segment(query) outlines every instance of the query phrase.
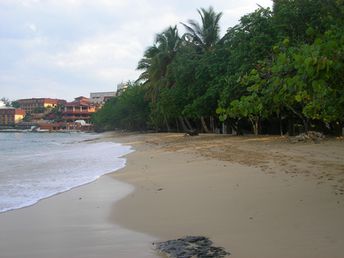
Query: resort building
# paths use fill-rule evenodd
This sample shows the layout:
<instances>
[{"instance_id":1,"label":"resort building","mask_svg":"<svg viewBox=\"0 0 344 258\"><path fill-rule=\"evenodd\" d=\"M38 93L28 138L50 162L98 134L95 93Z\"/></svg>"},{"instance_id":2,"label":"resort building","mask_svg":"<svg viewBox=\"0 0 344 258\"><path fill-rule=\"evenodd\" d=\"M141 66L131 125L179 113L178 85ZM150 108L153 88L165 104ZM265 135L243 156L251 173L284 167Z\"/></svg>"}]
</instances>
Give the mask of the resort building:
<instances>
[{"instance_id":1,"label":"resort building","mask_svg":"<svg viewBox=\"0 0 344 258\"><path fill-rule=\"evenodd\" d=\"M25 115L25 111L21 109L16 109L12 107L0 107L0 126L13 126L17 123L21 122L23 119Z\"/></svg>"},{"instance_id":2,"label":"resort building","mask_svg":"<svg viewBox=\"0 0 344 258\"><path fill-rule=\"evenodd\" d=\"M106 101L111 98L116 96L116 92L93 92L95 93L90 93L90 102L95 105L100 107L105 104Z\"/></svg>"},{"instance_id":3,"label":"resort building","mask_svg":"<svg viewBox=\"0 0 344 258\"><path fill-rule=\"evenodd\" d=\"M26 114L25 110L21 109L15 109L15 124L22 122Z\"/></svg>"},{"instance_id":4,"label":"resort building","mask_svg":"<svg viewBox=\"0 0 344 258\"><path fill-rule=\"evenodd\" d=\"M91 118L91 114L95 112L96 110L94 105L90 102L89 98L83 97L82 96L77 98L72 102L68 102L64 105L64 109L62 117L65 122L74 122L78 120L83 120L87 123L89 123Z\"/></svg>"},{"instance_id":5,"label":"resort building","mask_svg":"<svg viewBox=\"0 0 344 258\"><path fill-rule=\"evenodd\" d=\"M32 98L28 99L20 99L16 101L19 103L21 109L25 110L28 113L32 113L41 108L52 108L57 106L58 105L63 105L67 102L66 101L61 99L41 98Z\"/></svg>"}]
</instances>

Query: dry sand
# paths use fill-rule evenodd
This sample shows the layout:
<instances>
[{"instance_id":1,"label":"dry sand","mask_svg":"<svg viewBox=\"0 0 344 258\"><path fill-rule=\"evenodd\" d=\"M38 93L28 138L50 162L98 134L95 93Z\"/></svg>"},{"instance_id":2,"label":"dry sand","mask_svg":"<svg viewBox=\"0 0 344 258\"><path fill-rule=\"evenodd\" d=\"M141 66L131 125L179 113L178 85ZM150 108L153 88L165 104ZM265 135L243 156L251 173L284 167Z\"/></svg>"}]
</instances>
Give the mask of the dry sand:
<instances>
[{"instance_id":1,"label":"dry sand","mask_svg":"<svg viewBox=\"0 0 344 258\"><path fill-rule=\"evenodd\" d=\"M311 257L344 257L344 159L344 141L336 139L328 140L319 144L309 143L291 144L283 137L238 137L205 135L197 137L185 137L179 134L149 134L122 136L114 139L133 146L137 151L129 155L127 166L114 177L134 185L137 190L113 206L112 216L115 223L119 223L127 228L155 236L161 240L173 239L189 235L204 235L214 241L215 245L224 247L232 253L232 257L265 257L298 257L302 258Z\"/></svg>"},{"instance_id":2,"label":"dry sand","mask_svg":"<svg viewBox=\"0 0 344 258\"><path fill-rule=\"evenodd\" d=\"M42 201L31 207L0 214L0 258L58 258L157 257L151 246L152 241L173 239L189 235L203 235L209 237L217 246L221 246L232 253L232 258L265 258L274 257L303 258L344 257L344 141L339 139L326 140L319 144L309 143L290 144L284 137L235 137L216 135L203 135L195 137L185 137L181 134L106 134L105 139L132 145L137 150L128 156L127 167L113 174L105 176L93 183Z\"/></svg>"}]
</instances>

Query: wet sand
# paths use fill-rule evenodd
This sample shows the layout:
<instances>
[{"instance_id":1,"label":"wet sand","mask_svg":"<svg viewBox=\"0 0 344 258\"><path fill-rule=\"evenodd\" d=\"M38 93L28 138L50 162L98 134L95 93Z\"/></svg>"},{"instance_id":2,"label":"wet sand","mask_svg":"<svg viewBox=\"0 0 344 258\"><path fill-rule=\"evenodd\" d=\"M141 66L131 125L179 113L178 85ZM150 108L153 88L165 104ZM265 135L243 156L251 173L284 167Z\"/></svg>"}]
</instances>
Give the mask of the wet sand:
<instances>
[{"instance_id":1,"label":"wet sand","mask_svg":"<svg viewBox=\"0 0 344 258\"><path fill-rule=\"evenodd\" d=\"M133 190L131 186L114 180L110 175L105 175L95 182L74 189L41 201L36 205L0 214L0 258L100 258L121 257L125 258L140 257L156 257L155 253L151 248L151 242L156 239L144 234L131 231L112 223L109 217L113 203Z\"/></svg>"}]
</instances>

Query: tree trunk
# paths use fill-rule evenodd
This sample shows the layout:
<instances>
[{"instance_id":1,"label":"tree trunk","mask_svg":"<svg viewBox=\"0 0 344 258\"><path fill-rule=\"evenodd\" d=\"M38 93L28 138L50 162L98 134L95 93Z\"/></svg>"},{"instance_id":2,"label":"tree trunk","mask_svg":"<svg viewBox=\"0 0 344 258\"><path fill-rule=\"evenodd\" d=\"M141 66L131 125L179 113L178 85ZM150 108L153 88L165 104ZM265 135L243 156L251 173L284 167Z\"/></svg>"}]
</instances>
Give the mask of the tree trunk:
<instances>
[{"instance_id":1,"label":"tree trunk","mask_svg":"<svg viewBox=\"0 0 344 258\"><path fill-rule=\"evenodd\" d=\"M338 136L343 136L344 130L343 123L339 122L335 122L333 125L333 128L335 136L340 137Z\"/></svg>"},{"instance_id":2,"label":"tree trunk","mask_svg":"<svg viewBox=\"0 0 344 258\"><path fill-rule=\"evenodd\" d=\"M295 134L294 125L294 121L293 117L289 118L288 119L288 135L290 136L294 136Z\"/></svg>"},{"instance_id":3,"label":"tree trunk","mask_svg":"<svg viewBox=\"0 0 344 258\"><path fill-rule=\"evenodd\" d=\"M209 130L207 126L203 116L201 116L201 121L203 129L205 132L205 133L209 133Z\"/></svg>"},{"instance_id":4,"label":"tree trunk","mask_svg":"<svg viewBox=\"0 0 344 258\"><path fill-rule=\"evenodd\" d=\"M165 115L164 116L164 121L167 128L167 131L170 132L171 130L169 124Z\"/></svg>"},{"instance_id":5,"label":"tree trunk","mask_svg":"<svg viewBox=\"0 0 344 258\"><path fill-rule=\"evenodd\" d=\"M279 115L279 123L280 135L283 136L283 128L282 119Z\"/></svg>"},{"instance_id":6,"label":"tree trunk","mask_svg":"<svg viewBox=\"0 0 344 258\"><path fill-rule=\"evenodd\" d=\"M259 119L258 117L255 121L255 135L258 136L259 132Z\"/></svg>"},{"instance_id":7,"label":"tree trunk","mask_svg":"<svg viewBox=\"0 0 344 258\"><path fill-rule=\"evenodd\" d=\"M223 121L222 126L222 134L227 134L227 127L225 123Z\"/></svg>"},{"instance_id":8,"label":"tree trunk","mask_svg":"<svg viewBox=\"0 0 344 258\"><path fill-rule=\"evenodd\" d=\"M309 125L308 120L304 119L301 121L303 121L304 129L305 129L305 133L307 133L309 130Z\"/></svg>"},{"instance_id":9,"label":"tree trunk","mask_svg":"<svg viewBox=\"0 0 344 258\"><path fill-rule=\"evenodd\" d=\"M307 133L309 129L308 126L308 122L305 118L304 116L303 116L299 113L293 108L291 106L287 105L287 109L288 108L297 116L301 119L304 127L305 133Z\"/></svg>"},{"instance_id":10,"label":"tree trunk","mask_svg":"<svg viewBox=\"0 0 344 258\"><path fill-rule=\"evenodd\" d=\"M211 130L214 134L215 132L215 126L214 117L212 116L210 116L210 124Z\"/></svg>"},{"instance_id":11,"label":"tree trunk","mask_svg":"<svg viewBox=\"0 0 344 258\"><path fill-rule=\"evenodd\" d=\"M183 117L179 117L179 119L183 129L183 131L188 131L189 130L185 124Z\"/></svg>"},{"instance_id":12,"label":"tree trunk","mask_svg":"<svg viewBox=\"0 0 344 258\"><path fill-rule=\"evenodd\" d=\"M259 118L255 118L257 117L253 118L249 118L250 121L252 125L254 134L256 136L258 136L259 130Z\"/></svg>"},{"instance_id":13,"label":"tree trunk","mask_svg":"<svg viewBox=\"0 0 344 258\"><path fill-rule=\"evenodd\" d=\"M177 132L181 131L180 130L179 125L177 117L175 120L176 124Z\"/></svg>"},{"instance_id":14,"label":"tree trunk","mask_svg":"<svg viewBox=\"0 0 344 258\"><path fill-rule=\"evenodd\" d=\"M240 129L240 123L239 125L240 120L239 119L234 122L232 127L234 128L234 133L238 136L241 134Z\"/></svg>"},{"instance_id":15,"label":"tree trunk","mask_svg":"<svg viewBox=\"0 0 344 258\"><path fill-rule=\"evenodd\" d=\"M192 127L190 122L189 122L188 118L184 118L187 125L189 129L189 130L193 130L193 127Z\"/></svg>"}]
</instances>

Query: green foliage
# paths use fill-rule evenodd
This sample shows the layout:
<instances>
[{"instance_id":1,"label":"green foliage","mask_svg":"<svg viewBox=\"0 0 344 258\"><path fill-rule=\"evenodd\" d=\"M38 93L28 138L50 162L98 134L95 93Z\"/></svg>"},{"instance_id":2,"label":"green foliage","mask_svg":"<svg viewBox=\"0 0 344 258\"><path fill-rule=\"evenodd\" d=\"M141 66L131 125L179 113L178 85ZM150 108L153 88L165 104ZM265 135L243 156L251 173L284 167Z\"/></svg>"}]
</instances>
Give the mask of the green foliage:
<instances>
[{"instance_id":1,"label":"green foliage","mask_svg":"<svg viewBox=\"0 0 344 258\"><path fill-rule=\"evenodd\" d=\"M0 100L1 101L5 104L6 107L10 107L11 105L11 101L8 99L4 97L3 96Z\"/></svg>"},{"instance_id":2,"label":"green foliage","mask_svg":"<svg viewBox=\"0 0 344 258\"><path fill-rule=\"evenodd\" d=\"M23 122L31 122L32 118L32 115L30 113L26 113L23 119Z\"/></svg>"},{"instance_id":3,"label":"green foliage","mask_svg":"<svg viewBox=\"0 0 344 258\"><path fill-rule=\"evenodd\" d=\"M273 112L278 115L283 111L288 110L302 120L307 131L309 119L322 121L326 123L343 121L344 108L343 101L344 92L343 77L343 55L344 51L343 44L344 35L342 30L327 31L323 36L318 38L311 44L303 44L298 47L286 47L286 41L282 42L279 47L275 46L276 53L273 62L267 61L260 64L259 70L253 69L247 76L243 77L242 82L248 86L249 96L255 99L259 95L263 103L266 103L266 111ZM239 102L235 101L230 104L236 108L234 113L238 116L245 117L249 114L261 111L249 108L246 97L241 97ZM237 110L240 103L242 109ZM255 103L251 100L249 103Z\"/></svg>"},{"instance_id":4,"label":"green foliage","mask_svg":"<svg viewBox=\"0 0 344 258\"><path fill-rule=\"evenodd\" d=\"M137 67L142 72L138 80L143 85L133 85L123 95L108 102L93 118L96 124L106 129L122 128L129 129L144 129L148 126L161 130L177 128L181 120L191 121L196 127L201 127L208 132L206 121L212 121L211 117L217 117L217 122L230 124L234 121L238 125L237 121L250 122L256 135L262 121L270 122L276 119L288 121L288 123L302 123L305 131L311 124L321 124L327 128L344 124L344 8L343 0L274 0L273 9L259 7L256 11L242 17L238 25L228 29L222 39L219 34L219 22L222 16L222 12L216 13L213 8L197 10L202 23L190 19L188 24L183 24L187 32L180 38L176 26L169 28L157 35L153 45L146 50Z\"/></svg>"},{"instance_id":5,"label":"green foliage","mask_svg":"<svg viewBox=\"0 0 344 258\"><path fill-rule=\"evenodd\" d=\"M119 97L113 98L106 102L104 106L98 111L93 115L92 120L99 128L106 130L112 130L117 128L121 129L136 130L145 130L147 127L147 123L149 115L149 104L145 99L146 89L142 85L136 84L131 84Z\"/></svg>"},{"instance_id":6,"label":"green foliage","mask_svg":"<svg viewBox=\"0 0 344 258\"><path fill-rule=\"evenodd\" d=\"M269 59L272 55L271 49L277 42L275 27L272 21L272 13L270 9L259 8L254 12L242 17L239 24L229 29L223 39L223 47L227 52L227 71L221 74L223 87L223 91L220 93L219 106L224 107L230 106L232 101L238 99L242 96L248 94L247 86L240 82L245 74L249 73L251 69L254 69L260 66L259 60Z\"/></svg>"},{"instance_id":7,"label":"green foliage","mask_svg":"<svg viewBox=\"0 0 344 258\"><path fill-rule=\"evenodd\" d=\"M20 108L20 104L16 101L12 101L11 104L12 107L16 108Z\"/></svg>"},{"instance_id":8,"label":"green foliage","mask_svg":"<svg viewBox=\"0 0 344 258\"><path fill-rule=\"evenodd\" d=\"M47 109L44 107L36 107L35 109L34 107L33 113L37 114L41 113L44 113Z\"/></svg>"},{"instance_id":9,"label":"green foliage","mask_svg":"<svg viewBox=\"0 0 344 258\"><path fill-rule=\"evenodd\" d=\"M63 117L64 105L58 105L54 107L50 110L50 112L45 117L45 119L52 120L55 122L61 122L63 121Z\"/></svg>"},{"instance_id":10,"label":"green foliage","mask_svg":"<svg viewBox=\"0 0 344 258\"><path fill-rule=\"evenodd\" d=\"M208 10L201 8L198 12L201 18L202 23L200 24L194 20L188 20L189 25L182 23L187 31L183 36L186 41L192 44L196 47L203 51L208 51L213 48L214 48L216 44L219 40L220 36L219 37L220 31L219 22L222 16L222 13L216 13L212 7L209 7Z\"/></svg>"},{"instance_id":11,"label":"green foliage","mask_svg":"<svg viewBox=\"0 0 344 258\"><path fill-rule=\"evenodd\" d=\"M225 46L228 50L229 62L229 73L233 75L237 73L246 73L255 66L258 60L261 60L271 56L271 47L277 42L277 38L275 26L273 23L272 15L273 15L270 9L259 8L255 12L245 15L240 19L240 23L232 28L229 28L222 40Z\"/></svg>"},{"instance_id":12,"label":"green foliage","mask_svg":"<svg viewBox=\"0 0 344 258\"><path fill-rule=\"evenodd\" d=\"M155 43L145 51L143 59L139 60L138 69L143 71L138 80L139 81L143 81L147 88L147 97L151 99L154 103L157 99L161 88L166 87L170 87L172 83L168 80L169 74L169 66L175 56L180 44L180 36L179 38L177 27L170 27L166 30L161 33L156 35Z\"/></svg>"},{"instance_id":13,"label":"green foliage","mask_svg":"<svg viewBox=\"0 0 344 258\"><path fill-rule=\"evenodd\" d=\"M274 23L278 30L278 34L280 38L288 37L292 40L293 44L303 43L305 42L309 43L313 42L316 37L325 33L331 26L342 22L344 13L343 10L343 1L329 0L274 0L273 10L274 14Z\"/></svg>"},{"instance_id":14,"label":"green foliage","mask_svg":"<svg viewBox=\"0 0 344 258\"><path fill-rule=\"evenodd\" d=\"M192 68L192 72L187 79L188 83L184 87L190 101L184 105L183 114L187 117L198 119L204 116L210 116L215 115L215 112L220 93L223 89L223 85L220 80L221 80L220 74L224 73L226 69L226 61L223 56L219 54L221 48L215 48L212 52L208 52L201 55L197 55L190 61Z\"/></svg>"}]
</instances>

